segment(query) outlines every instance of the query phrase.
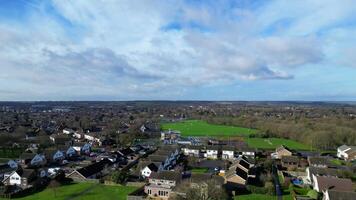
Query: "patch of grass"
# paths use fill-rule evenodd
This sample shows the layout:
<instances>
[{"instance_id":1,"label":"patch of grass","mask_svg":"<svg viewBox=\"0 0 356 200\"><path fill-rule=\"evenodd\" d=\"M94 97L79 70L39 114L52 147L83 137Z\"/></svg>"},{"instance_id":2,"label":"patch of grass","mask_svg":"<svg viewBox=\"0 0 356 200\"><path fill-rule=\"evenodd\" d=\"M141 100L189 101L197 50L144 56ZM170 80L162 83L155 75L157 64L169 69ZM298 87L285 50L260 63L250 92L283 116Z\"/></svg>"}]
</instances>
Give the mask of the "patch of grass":
<instances>
[{"instance_id":1,"label":"patch of grass","mask_svg":"<svg viewBox=\"0 0 356 200\"><path fill-rule=\"evenodd\" d=\"M248 194L246 195L239 195L234 197L234 200L276 200L277 198L277 196L266 195L262 194ZM293 199L291 195L290 194L286 194L284 195L283 196L283 200L291 200Z\"/></svg>"},{"instance_id":2,"label":"patch of grass","mask_svg":"<svg viewBox=\"0 0 356 200\"><path fill-rule=\"evenodd\" d=\"M208 172L208 168L194 168L190 170L192 171L190 172L197 174L203 174Z\"/></svg>"},{"instance_id":3,"label":"patch of grass","mask_svg":"<svg viewBox=\"0 0 356 200\"><path fill-rule=\"evenodd\" d=\"M166 123L162 124L162 129L165 130L177 130L181 132L182 136L247 136L251 134L255 134L258 130L241 127L232 126L220 125L210 124L204 121L200 120L187 120L185 121L173 123Z\"/></svg>"},{"instance_id":4,"label":"patch of grass","mask_svg":"<svg viewBox=\"0 0 356 200\"><path fill-rule=\"evenodd\" d=\"M346 162L338 159L332 159L329 161L333 164L341 166L342 165L346 165Z\"/></svg>"},{"instance_id":5,"label":"patch of grass","mask_svg":"<svg viewBox=\"0 0 356 200\"><path fill-rule=\"evenodd\" d=\"M56 200L62 200L75 197L73 198L76 200L108 200L114 199L119 200L126 200L128 194L134 191L137 187L119 186L107 186L100 184L96 185L91 183L77 183L73 184L66 185L56 188L55 193L53 189L49 188L35 194L21 198L15 198L21 200L47 200L51 199Z\"/></svg>"},{"instance_id":6,"label":"patch of grass","mask_svg":"<svg viewBox=\"0 0 356 200\"><path fill-rule=\"evenodd\" d=\"M278 138L246 138L246 141L250 147L262 149L276 149L274 148L281 146L279 145L284 145L290 148L290 149L301 150L310 150L310 146L309 146L293 140Z\"/></svg>"}]
</instances>

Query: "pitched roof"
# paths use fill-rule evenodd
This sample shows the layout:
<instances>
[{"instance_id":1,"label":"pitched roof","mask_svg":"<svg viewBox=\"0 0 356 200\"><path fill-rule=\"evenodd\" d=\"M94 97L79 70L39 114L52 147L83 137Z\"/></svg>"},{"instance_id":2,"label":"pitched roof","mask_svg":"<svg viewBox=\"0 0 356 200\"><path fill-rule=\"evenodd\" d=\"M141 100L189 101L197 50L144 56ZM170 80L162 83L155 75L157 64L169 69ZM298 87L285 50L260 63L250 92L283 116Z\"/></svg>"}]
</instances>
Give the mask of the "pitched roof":
<instances>
[{"instance_id":1,"label":"pitched roof","mask_svg":"<svg viewBox=\"0 0 356 200\"><path fill-rule=\"evenodd\" d=\"M356 196L356 192L348 192L342 191L328 190L327 192L329 196L329 199L332 200L354 200Z\"/></svg>"},{"instance_id":2,"label":"pitched roof","mask_svg":"<svg viewBox=\"0 0 356 200\"><path fill-rule=\"evenodd\" d=\"M339 174L337 169L327 168L322 168L314 167L310 166L309 169L310 174L312 174L322 176L338 176L338 174Z\"/></svg>"},{"instance_id":3,"label":"pitched roof","mask_svg":"<svg viewBox=\"0 0 356 200\"><path fill-rule=\"evenodd\" d=\"M327 166L331 164L328 158L324 157L308 157L309 166L310 165L327 165Z\"/></svg>"},{"instance_id":4,"label":"pitched roof","mask_svg":"<svg viewBox=\"0 0 356 200\"><path fill-rule=\"evenodd\" d=\"M350 148L350 147L344 144L345 145L343 145L337 148L339 149L337 150L344 151Z\"/></svg>"},{"instance_id":5,"label":"pitched roof","mask_svg":"<svg viewBox=\"0 0 356 200\"><path fill-rule=\"evenodd\" d=\"M12 169L7 163L5 164L1 164L0 167L0 173L4 173L14 171L14 169Z\"/></svg>"},{"instance_id":6,"label":"pitched roof","mask_svg":"<svg viewBox=\"0 0 356 200\"><path fill-rule=\"evenodd\" d=\"M290 152L291 152L293 151L286 146L283 145L279 146L276 150L276 152L280 151L285 149L286 150Z\"/></svg>"},{"instance_id":7,"label":"pitched roof","mask_svg":"<svg viewBox=\"0 0 356 200\"><path fill-rule=\"evenodd\" d=\"M152 171L157 172L158 170L158 166L154 163L150 163L150 164L146 166Z\"/></svg>"},{"instance_id":8,"label":"pitched roof","mask_svg":"<svg viewBox=\"0 0 356 200\"><path fill-rule=\"evenodd\" d=\"M248 173L238 167L236 169L236 175L237 175L246 180L247 180L248 174Z\"/></svg>"},{"instance_id":9,"label":"pitched roof","mask_svg":"<svg viewBox=\"0 0 356 200\"><path fill-rule=\"evenodd\" d=\"M179 172L173 171L162 171L158 172L155 172L151 174L150 179L158 179L169 180L176 181L180 179L181 178L181 174Z\"/></svg>"},{"instance_id":10,"label":"pitched roof","mask_svg":"<svg viewBox=\"0 0 356 200\"><path fill-rule=\"evenodd\" d=\"M282 156L281 161L283 162L287 162L287 163L291 162L295 162L295 163L299 162L299 158L296 156Z\"/></svg>"},{"instance_id":11,"label":"pitched roof","mask_svg":"<svg viewBox=\"0 0 356 200\"><path fill-rule=\"evenodd\" d=\"M34 169L23 169L21 175L19 176L26 178L28 178L35 172Z\"/></svg>"},{"instance_id":12,"label":"pitched roof","mask_svg":"<svg viewBox=\"0 0 356 200\"><path fill-rule=\"evenodd\" d=\"M125 156L135 153L134 152L131 148L126 148L118 151L120 152L120 153Z\"/></svg>"},{"instance_id":13,"label":"pitched roof","mask_svg":"<svg viewBox=\"0 0 356 200\"><path fill-rule=\"evenodd\" d=\"M93 164L89 165L77 170L77 172L81 174L82 175L87 178L88 177L98 173L99 172L103 170L106 165L111 163L108 159L104 159L99 162L97 162Z\"/></svg>"},{"instance_id":14,"label":"pitched roof","mask_svg":"<svg viewBox=\"0 0 356 200\"><path fill-rule=\"evenodd\" d=\"M29 159L30 159L34 158L36 154L34 153L28 153L24 152L26 153L22 153L19 158L24 160Z\"/></svg>"},{"instance_id":15,"label":"pitched roof","mask_svg":"<svg viewBox=\"0 0 356 200\"><path fill-rule=\"evenodd\" d=\"M239 162L240 165L244 167L244 168L248 170L250 168L250 164L243 159L242 158Z\"/></svg>"},{"instance_id":16,"label":"pitched roof","mask_svg":"<svg viewBox=\"0 0 356 200\"><path fill-rule=\"evenodd\" d=\"M331 177L322 176L318 176L316 177L319 190L320 191L326 190L328 189L338 191L353 191L352 183L351 179L347 179Z\"/></svg>"},{"instance_id":17,"label":"pitched roof","mask_svg":"<svg viewBox=\"0 0 356 200\"><path fill-rule=\"evenodd\" d=\"M193 183L198 183L205 182L211 180L213 180L222 185L223 183L224 185L224 178L220 176L208 174L209 173L204 173L206 174L192 174L190 178L190 181Z\"/></svg>"},{"instance_id":18,"label":"pitched roof","mask_svg":"<svg viewBox=\"0 0 356 200\"><path fill-rule=\"evenodd\" d=\"M152 162L162 162L166 161L167 157L168 156L154 155L150 155L146 158Z\"/></svg>"}]
</instances>

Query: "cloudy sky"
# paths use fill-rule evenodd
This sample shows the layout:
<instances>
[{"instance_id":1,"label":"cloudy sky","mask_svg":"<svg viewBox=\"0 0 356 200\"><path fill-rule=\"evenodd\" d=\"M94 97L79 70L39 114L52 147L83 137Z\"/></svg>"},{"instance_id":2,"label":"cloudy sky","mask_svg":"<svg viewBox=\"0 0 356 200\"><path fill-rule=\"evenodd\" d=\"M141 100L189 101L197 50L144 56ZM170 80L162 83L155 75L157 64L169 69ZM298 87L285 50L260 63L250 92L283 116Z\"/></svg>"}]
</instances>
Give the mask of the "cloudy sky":
<instances>
[{"instance_id":1,"label":"cloudy sky","mask_svg":"<svg viewBox=\"0 0 356 200\"><path fill-rule=\"evenodd\" d=\"M356 1L352 0L283 0L279 1L251 0L222 1L214 0L191 1L157 0L55 0L51 1L29 0L0 0L0 100L175 100L334 100L347 101L356 100Z\"/></svg>"}]
</instances>

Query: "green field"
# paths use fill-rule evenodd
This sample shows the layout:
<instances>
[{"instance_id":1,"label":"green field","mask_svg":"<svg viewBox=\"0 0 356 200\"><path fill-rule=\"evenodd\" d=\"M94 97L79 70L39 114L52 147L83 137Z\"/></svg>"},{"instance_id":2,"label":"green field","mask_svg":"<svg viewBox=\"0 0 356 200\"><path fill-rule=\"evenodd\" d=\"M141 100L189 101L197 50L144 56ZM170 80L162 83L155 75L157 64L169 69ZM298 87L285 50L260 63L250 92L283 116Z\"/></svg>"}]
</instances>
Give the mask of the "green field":
<instances>
[{"instance_id":1,"label":"green field","mask_svg":"<svg viewBox=\"0 0 356 200\"><path fill-rule=\"evenodd\" d=\"M253 129L232 126L220 125L210 124L204 121L198 120L187 120L185 121L173 123L166 123L162 124L163 131L164 130L177 130L181 132L182 136L248 136L248 135L256 133L257 130Z\"/></svg>"},{"instance_id":2,"label":"green field","mask_svg":"<svg viewBox=\"0 0 356 200\"><path fill-rule=\"evenodd\" d=\"M250 147L262 149L276 149L274 148L281 146L279 145L284 145L291 149L300 150L310 150L310 146L292 140L279 138L246 138L246 141Z\"/></svg>"},{"instance_id":3,"label":"green field","mask_svg":"<svg viewBox=\"0 0 356 200\"><path fill-rule=\"evenodd\" d=\"M35 194L21 198L15 198L21 200L48 200L50 199L57 200L71 199L78 200L127 200L127 195L137 189L136 187L120 186L107 186L100 184L96 185L91 183L76 183L59 187L55 190L56 192L54 193L54 190L49 188Z\"/></svg>"}]
</instances>

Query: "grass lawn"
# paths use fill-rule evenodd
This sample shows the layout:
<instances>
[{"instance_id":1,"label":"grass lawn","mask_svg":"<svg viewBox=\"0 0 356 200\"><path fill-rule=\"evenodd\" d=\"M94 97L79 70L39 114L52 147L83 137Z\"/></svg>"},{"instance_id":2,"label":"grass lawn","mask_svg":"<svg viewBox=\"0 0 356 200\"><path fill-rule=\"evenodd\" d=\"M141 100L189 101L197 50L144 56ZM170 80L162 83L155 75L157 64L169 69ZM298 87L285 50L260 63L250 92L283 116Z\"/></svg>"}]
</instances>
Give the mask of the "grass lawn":
<instances>
[{"instance_id":1,"label":"grass lawn","mask_svg":"<svg viewBox=\"0 0 356 200\"><path fill-rule=\"evenodd\" d=\"M70 198L75 197L74 199L79 200L107 200L115 199L118 200L126 200L128 194L134 191L137 187L117 186L107 186L99 184L100 185L95 186L91 183L76 183L72 184L66 185L60 187L56 189L56 197L53 189L46 189L40 192L36 193L32 195L21 198L15 198L21 200L47 200L51 199L56 200L62 200ZM79 196L82 192L84 193ZM83 192L87 190L87 192ZM92 188L92 190L89 189Z\"/></svg>"},{"instance_id":2,"label":"grass lawn","mask_svg":"<svg viewBox=\"0 0 356 200\"><path fill-rule=\"evenodd\" d=\"M231 126L222 125L208 124L207 122L199 120L187 120L185 121L173 123L166 123L162 124L163 131L164 130L177 130L181 132L182 136L248 136L248 135L256 133L257 130L253 129Z\"/></svg>"},{"instance_id":3,"label":"grass lawn","mask_svg":"<svg viewBox=\"0 0 356 200\"><path fill-rule=\"evenodd\" d=\"M207 172L208 172L208 168L195 168L191 169L191 172L195 174L203 174Z\"/></svg>"},{"instance_id":4,"label":"grass lawn","mask_svg":"<svg viewBox=\"0 0 356 200\"><path fill-rule=\"evenodd\" d=\"M246 195L239 195L234 197L234 200L276 200L277 198L277 196L273 196L260 194L248 194ZM292 196L289 194L285 195L283 195L283 200L292 200Z\"/></svg>"},{"instance_id":5,"label":"grass lawn","mask_svg":"<svg viewBox=\"0 0 356 200\"><path fill-rule=\"evenodd\" d=\"M310 147L307 145L292 140L279 138L246 138L246 141L250 147L264 149L274 149L279 146L282 145L284 145L290 148L290 149L301 150L310 150Z\"/></svg>"},{"instance_id":6,"label":"grass lawn","mask_svg":"<svg viewBox=\"0 0 356 200\"><path fill-rule=\"evenodd\" d=\"M333 162L333 164L341 166L342 165L346 165L346 162L338 159L332 159L330 160L332 164Z\"/></svg>"}]
</instances>

